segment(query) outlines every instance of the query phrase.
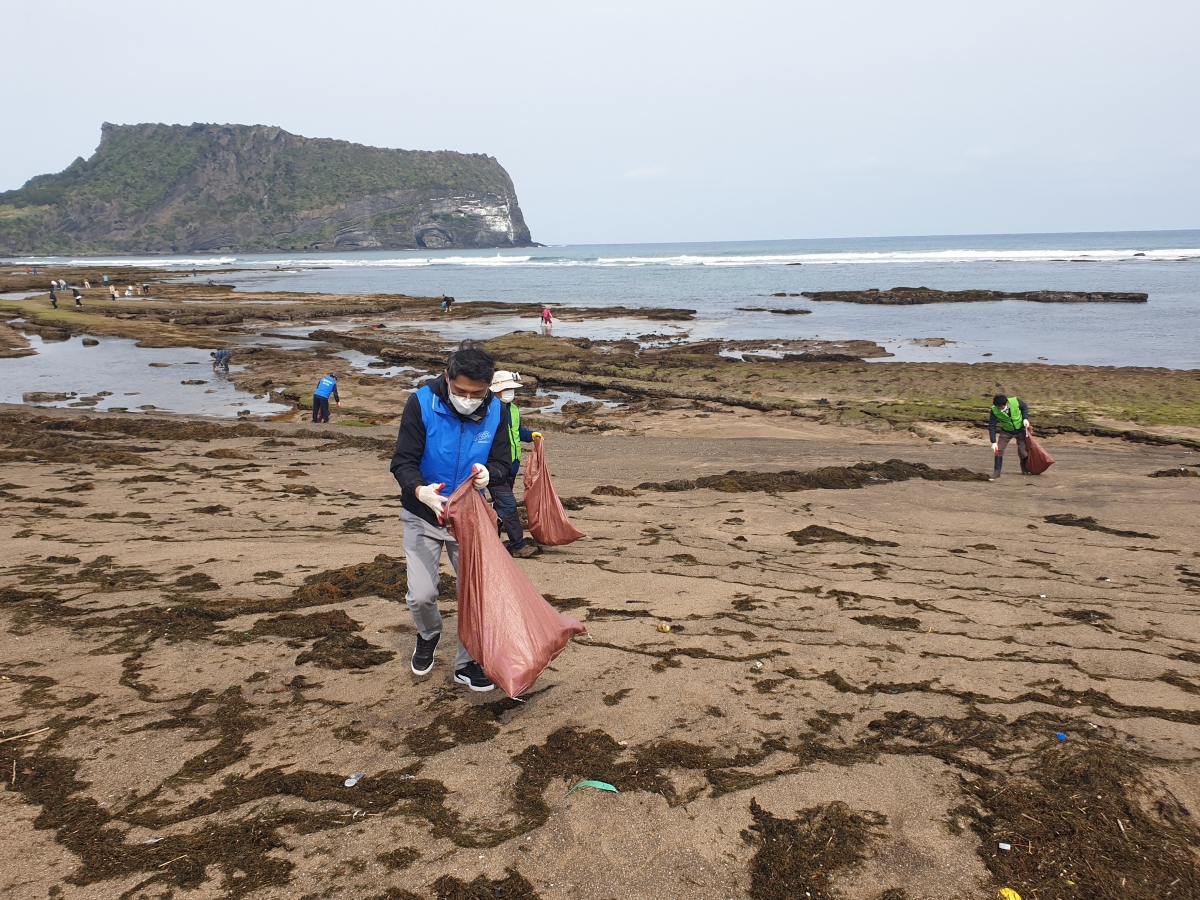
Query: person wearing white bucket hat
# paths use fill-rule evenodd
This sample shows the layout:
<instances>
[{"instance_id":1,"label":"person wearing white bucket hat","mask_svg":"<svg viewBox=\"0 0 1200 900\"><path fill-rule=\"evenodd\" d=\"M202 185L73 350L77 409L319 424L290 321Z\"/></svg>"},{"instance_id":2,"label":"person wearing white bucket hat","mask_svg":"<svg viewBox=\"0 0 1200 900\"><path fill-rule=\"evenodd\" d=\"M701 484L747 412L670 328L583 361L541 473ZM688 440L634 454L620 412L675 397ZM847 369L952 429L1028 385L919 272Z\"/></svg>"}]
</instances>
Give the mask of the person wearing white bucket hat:
<instances>
[{"instance_id":1,"label":"person wearing white bucket hat","mask_svg":"<svg viewBox=\"0 0 1200 900\"><path fill-rule=\"evenodd\" d=\"M513 557L528 558L540 553L541 549L525 536L517 510L514 488L521 461L521 443L532 443L535 436L541 436L540 432L533 432L521 426L519 409L515 403L515 393L522 385L520 374L512 371L496 370L491 383L491 392L502 400L502 427L508 430L512 452L511 476L504 482L492 482L489 487L494 505L508 539L507 546Z\"/></svg>"}]
</instances>

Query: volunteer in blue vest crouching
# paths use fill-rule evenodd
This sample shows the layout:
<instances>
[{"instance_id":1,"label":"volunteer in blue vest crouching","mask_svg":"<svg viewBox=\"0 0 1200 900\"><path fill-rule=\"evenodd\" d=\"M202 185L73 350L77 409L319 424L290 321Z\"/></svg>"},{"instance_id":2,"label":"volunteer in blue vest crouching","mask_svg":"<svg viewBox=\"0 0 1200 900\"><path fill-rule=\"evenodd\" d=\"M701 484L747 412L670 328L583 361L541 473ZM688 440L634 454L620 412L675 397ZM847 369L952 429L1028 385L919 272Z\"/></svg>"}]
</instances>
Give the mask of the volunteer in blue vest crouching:
<instances>
[{"instance_id":1,"label":"volunteer in blue vest crouching","mask_svg":"<svg viewBox=\"0 0 1200 900\"><path fill-rule=\"evenodd\" d=\"M440 559L445 547L454 570L458 571L458 544L442 523L449 496L468 478L481 491L493 480L500 482L508 477L512 459L509 437L502 423L502 403L489 389L495 367L492 356L466 342L451 354L445 372L413 393L404 407L396 450L389 468L400 486L407 575L407 601L418 635L410 666L414 674L425 675L431 671L442 628L442 617L437 604ZM474 691L489 691L495 686L460 642L457 650L454 679Z\"/></svg>"}]
</instances>

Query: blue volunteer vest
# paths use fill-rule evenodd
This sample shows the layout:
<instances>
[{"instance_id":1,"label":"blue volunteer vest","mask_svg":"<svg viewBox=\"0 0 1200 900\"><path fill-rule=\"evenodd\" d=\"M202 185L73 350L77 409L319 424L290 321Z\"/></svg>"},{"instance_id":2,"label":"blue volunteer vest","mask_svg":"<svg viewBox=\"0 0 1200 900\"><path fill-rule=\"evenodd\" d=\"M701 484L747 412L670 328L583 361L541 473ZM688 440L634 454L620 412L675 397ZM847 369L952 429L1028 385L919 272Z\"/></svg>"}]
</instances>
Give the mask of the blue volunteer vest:
<instances>
[{"instance_id":1,"label":"blue volunteer vest","mask_svg":"<svg viewBox=\"0 0 1200 900\"><path fill-rule=\"evenodd\" d=\"M314 392L316 396L328 398L336 387L336 380L327 376L320 379Z\"/></svg>"},{"instance_id":2,"label":"blue volunteer vest","mask_svg":"<svg viewBox=\"0 0 1200 900\"><path fill-rule=\"evenodd\" d=\"M446 487L442 492L446 497L471 476L473 464L486 465L493 442L501 425L501 401L494 396L489 399L487 411L480 423L463 419L426 385L417 391L425 433L425 445L420 467L422 475L428 484L444 483Z\"/></svg>"}]
</instances>

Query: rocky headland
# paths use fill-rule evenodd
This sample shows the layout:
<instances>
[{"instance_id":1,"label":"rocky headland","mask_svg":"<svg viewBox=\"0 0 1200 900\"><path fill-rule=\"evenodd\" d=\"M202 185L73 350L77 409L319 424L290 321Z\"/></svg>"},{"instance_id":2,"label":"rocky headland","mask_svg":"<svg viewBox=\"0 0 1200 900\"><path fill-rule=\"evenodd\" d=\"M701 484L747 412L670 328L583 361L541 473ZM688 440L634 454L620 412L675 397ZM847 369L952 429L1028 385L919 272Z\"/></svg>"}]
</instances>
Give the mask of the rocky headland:
<instances>
[{"instance_id":1,"label":"rocky headland","mask_svg":"<svg viewBox=\"0 0 1200 900\"><path fill-rule=\"evenodd\" d=\"M1110 292L1056 291L1048 290L1017 292L982 290L944 291L924 287L896 287L887 290L869 289L858 291L837 291L803 292L802 296L811 300L883 305L919 305L937 303L983 302L1014 300L1044 303L1144 303L1148 301L1147 293L1129 292Z\"/></svg>"},{"instance_id":2,"label":"rocky headland","mask_svg":"<svg viewBox=\"0 0 1200 900\"><path fill-rule=\"evenodd\" d=\"M36 176L20 189L0 193L0 254L254 252L347 249L482 248L532 245L510 176L494 158L480 154L394 150L295 135L274 126L195 124L189 126L156 124L116 125L105 123L99 147L90 159L79 158L61 173Z\"/></svg>"}]
</instances>

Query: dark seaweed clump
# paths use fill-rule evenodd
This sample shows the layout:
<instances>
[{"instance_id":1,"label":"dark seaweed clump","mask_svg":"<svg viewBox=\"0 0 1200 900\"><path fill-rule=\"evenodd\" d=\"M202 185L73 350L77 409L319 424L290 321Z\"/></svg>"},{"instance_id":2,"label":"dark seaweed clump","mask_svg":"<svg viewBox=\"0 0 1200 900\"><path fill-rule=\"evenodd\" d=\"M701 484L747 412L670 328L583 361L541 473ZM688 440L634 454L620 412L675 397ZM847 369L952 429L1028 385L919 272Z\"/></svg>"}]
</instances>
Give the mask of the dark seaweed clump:
<instances>
[{"instance_id":1,"label":"dark seaweed clump","mask_svg":"<svg viewBox=\"0 0 1200 900\"><path fill-rule=\"evenodd\" d=\"M492 880L482 875L468 883L452 876L442 876L433 883L433 895L436 900L496 900L501 897L505 900L540 900L539 896L530 883L513 868L509 866L503 879Z\"/></svg>"},{"instance_id":2,"label":"dark seaweed clump","mask_svg":"<svg viewBox=\"0 0 1200 900\"><path fill-rule=\"evenodd\" d=\"M864 852L878 828L886 824L886 818L878 813L853 811L841 801L800 811L795 819L778 818L762 808L752 799L750 809L754 822L742 835L744 841L757 849L750 866L751 881L750 896L755 900L794 900L799 897L815 900L834 900L830 882L831 876L862 859Z\"/></svg>"},{"instance_id":3,"label":"dark seaweed clump","mask_svg":"<svg viewBox=\"0 0 1200 900\"><path fill-rule=\"evenodd\" d=\"M1194 850L1200 845L1200 829L1184 807L1168 791L1150 786L1132 756L1091 740L1086 744L1050 749L1036 755L1026 771L983 777L966 786L982 807L973 824L985 847L980 856L999 882L1041 900L1163 900L1200 897L1200 862ZM993 851L997 842L1010 843L1011 851Z\"/></svg>"},{"instance_id":4,"label":"dark seaweed clump","mask_svg":"<svg viewBox=\"0 0 1200 900\"><path fill-rule=\"evenodd\" d=\"M987 477L966 469L936 469L924 464L893 459L883 463L862 463L846 467L827 467L807 472L788 470L777 472L755 472L732 470L722 475L704 476L693 480L683 479L659 483L648 482L637 485L638 489L671 492L707 489L730 493L749 492L789 492L819 489L857 489L872 485L905 481L914 478L935 481L983 481Z\"/></svg>"},{"instance_id":5,"label":"dark seaweed clump","mask_svg":"<svg viewBox=\"0 0 1200 900\"><path fill-rule=\"evenodd\" d=\"M848 543L872 546L899 547L898 542L878 540L863 536L852 535L838 530L818 525L811 525L803 529L786 533L797 543L802 546L821 543Z\"/></svg>"},{"instance_id":6,"label":"dark seaweed clump","mask_svg":"<svg viewBox=\"0 0 1200 900\"><path fill-rule=\"evenodd\" d=\"M300 640L313 640L325 637L334 633L348 633L362 630L362 625L341 610L333 610L306 615L288 612L271 618L258 619L252 626L249 633L256 636L269 635L285 637Z\"/></svg>"},{"instance_id":7,"label":"dark seaweed clump","mask_svg":"<svg viewBox=\"0 0 1200 900\"><path fill-rule=\"evenodd\" d=\"M297 656L296 664L300 665L311 662L319 667L333 670L350 669L363 669L387 663L397 655L395 651L383 649L371 644L359 635L336 632L316 641L310 650L301 653Z\"/></svg>"},{"instance_id":8,"label":"dark seaweed clump","mask_svg":"<svg viewBox=\"0 0 1200 900\"><path fill-rule=\"evenodd\" d=\"M1112 535L1124 537L1151 539L1158 539L1158 535L1127 530L1114 529L1099 524L1094 517L1081 517L1073 514L1065 513L1044 516L1044 522L1064 526L1077 527Z\"/></svg>"}]
</instances>

